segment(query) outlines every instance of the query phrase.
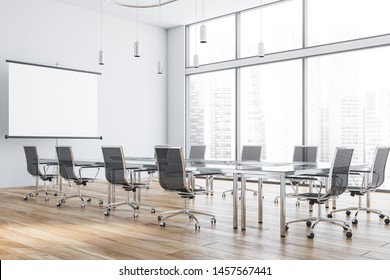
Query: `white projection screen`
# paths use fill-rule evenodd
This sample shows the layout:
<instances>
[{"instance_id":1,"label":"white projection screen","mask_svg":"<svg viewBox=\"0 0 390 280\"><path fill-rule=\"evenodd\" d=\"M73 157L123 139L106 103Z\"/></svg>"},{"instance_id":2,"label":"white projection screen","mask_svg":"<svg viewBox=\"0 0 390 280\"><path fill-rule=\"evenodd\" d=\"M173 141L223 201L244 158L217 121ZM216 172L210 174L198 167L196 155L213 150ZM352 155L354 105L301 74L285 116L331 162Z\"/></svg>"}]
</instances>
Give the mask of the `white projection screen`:
<instances>
[{"instance_id":1,"label":"white projection screen","mask_svg":"<svg viewBox=\"0 0 390 280\"><path fill-rule=\"evenodd\" d=\"M52 67L23 63L19 62L7 61L9 68L9 124L8 137L67 138L98 138L97 123L97 118L98 78L100 73L89 72L57 67Z\"/></svg>"}]
</instances>

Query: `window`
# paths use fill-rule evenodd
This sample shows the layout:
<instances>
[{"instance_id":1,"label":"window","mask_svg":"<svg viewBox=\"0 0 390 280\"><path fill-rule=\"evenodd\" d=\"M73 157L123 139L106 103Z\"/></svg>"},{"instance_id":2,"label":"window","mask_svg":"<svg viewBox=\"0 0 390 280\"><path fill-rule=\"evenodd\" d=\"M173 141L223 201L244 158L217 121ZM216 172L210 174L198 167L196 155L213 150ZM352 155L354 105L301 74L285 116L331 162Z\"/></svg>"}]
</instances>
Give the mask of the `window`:
<instances>
[{"instance_id":1,"label":"window","mask_svg":"<svg viewBox=\"0 0 390 280\"><path fill-rule=\"evenodd\" d=\"M236 50L235 45L235 15L232 15L205 22L207 29L207 43L200 43L199 40L200 29L201 23L191 25L189 28L189 59L188 57L189 67L193 67L193 57L196 52L199 57L199 64L206 64L235 59L235 54Z\"/></svg>"},{"instance_id":2,"label":"window","mask_svg":"<svg viewBox=\"0 0 390 280\"><path fill-rule=\"evenodd\" d=\"M293 1L288 1L282 4L278 4L266 6L262 9L262 22L261 19L261 9L250 10L246 12L241 13L241 43L241 57L258 56L258 45L261 39L260 35L262 31L262 39L265 45L265 49L266 53L271 53L295 49L302 48L302 0L295 0Z\"/></svg>"},{"instance_id":3,"label":"window","mask_svg":"<svg viewBox=\"0 0 390 280\"><path fill-rule=\"evenodd\" d=\"M203 144L207 145L206 152L206 158L217 159L226 159L231 160L235 159L235 78L235 70L214 72L190 76L189 109L189 133L190 145Z\"/></svg>"},{"instance_id":4,"label":"window","mask_svg":"<svg viewBox=\"0 0 390 280\"><path fill-rule=\"evenodd\" d=\"M293 156L293 147L302 143L302 60L292 60L283 62L243 68L241 70L241 143L243 145L263 145L262 156L263 159L276 161L291 161Z\"/></svg>"},{"instance_id":5,"label":"window","mask_svg":"<svg viewBox=\"0 0 390 280\"><path fill-rule=\"evenodd\" d=\"M390 85L388 81L390 54L390 47L383 47L325 56L308 59L309 74L308 79L308 130L309 144L320 146L320 161L331 161L336 146L343 146L354 148L353 162L358 163L371 163L377 146L387 146L390 142ZM390 177L390 172L387 171L388 181Z\"/></svg>"},{"instance_id":6,"label":"window","mask_svg":"<svg viewBox=\"0 0 390 280\"><path fill-rule=\"evenodd\" d=\"M378 35L390 33L390 18L387 13L390 9L390 1L386 0L374 0L370 1L360 0L318 0L314 1L308 1L308 42L309 46L331 43L348 40Z\"/></svg>"}]
</instances>

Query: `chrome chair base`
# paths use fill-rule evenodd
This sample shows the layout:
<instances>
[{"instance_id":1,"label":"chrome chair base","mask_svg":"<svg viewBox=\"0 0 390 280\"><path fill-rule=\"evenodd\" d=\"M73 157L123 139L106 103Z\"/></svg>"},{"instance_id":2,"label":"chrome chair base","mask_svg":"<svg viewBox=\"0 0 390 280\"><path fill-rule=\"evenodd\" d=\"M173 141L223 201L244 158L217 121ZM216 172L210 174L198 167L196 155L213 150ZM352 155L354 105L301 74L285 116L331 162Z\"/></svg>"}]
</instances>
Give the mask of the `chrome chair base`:
<instances>
[{"instance_id":1,"label":"chrome chair base","mask_svg":"<svg viewBox=\"0 0 390 280\"><path fill-rule=\"evenodd\" d=\"M337 212L346 211L346 215L349 216L351 215L351 211L356 211L353 220L352 218L352 223L353 225L357 225L358 224L358 220L357 217L360 211L365 211L368 213L373 213L378 214L381 219L384 219L384 223L387 225L390 224L390 219L389 215L385 215L381 210L372 208L364 207L350 207L348 208L335 210L330 212L328 215L328 218L332 218L333 217L333 213Z\"/></svg>"},{"instance_id":2,"label":"chrome chair base","mask_svg":"<svg viewBox=\"0 0 390 280\"><path fill-rule=\"evenodd\" d=\"M351 207L343 209L340 209L332 211L328 214L328 218L332 218L333 217L333 213L337 212L346 211L346 215L349 216L351 215L351 211L356 211L356 212L353 219L352 218L352 222L353 226L358 224L357 216L360 211L365 211L368 213L372 212L378 214L381 219L384 219L385 224L390 224L390 219L388 215L384 215L381 210L362 206L362 195L359 195L358 207Z\"/></svg>"},{"instance_id":3,"label":"chrome chair base","mask_svg":"<svg viewBox=\"0 0 390 280\"><path fill-rule=\"evenodd\" d=\"M257 190L247 189L245 190L253 193L253 196L257 196L258 195L258 191ZM223 199L224 198L226 197L226 193L230 192L233 196L233 190L231 189L226 191L225 190L222 194ZM241 191L241 188L238 188L237 191ZM240 196L239 198L241 198Z\"/></svg>"},{"instance_id":4,"label":"chrome chair base","mask_svg":"<svg viewBox=\"0 0 390 280\"><path fill-rule=\"evenodd\" d=\"M216 219L214 215L208 213L196 211L188 210L187 205L187 198L183 198L185 199L185 205L183 209L161 212L158 217L158 222L159 220L161 228L166 226L166 220L172 217L180 215L187 215L190 219L195 221L195 230L200 230L200 224L198 218L194 215L203 215L211 217L211 224L214 225L216 224Z\"/></svg>"},{"instance_id":5,"label":"chrome chair base","mask_svg":"<svg viewBox=\"0 0 390 280\"><path fill-rule=\"evenodd\" d=\"M156 211L155 207L152 205L142 203L131 201L130 200L130 191L127 191L126 201L116 202L109 203L106 207L104 214L105 216L109 216L111 212L111 210L123 205L127 205L131 207L133 210L133 216L134 218L138 218L138 211L140 208L140 206L146 206L151 208L151 212L153 215ZM134 199L137 195L137 192L134 192Z\"/></svg>"},{"instance_id":6,"label":"chrome chair base","mask_svg":"<svg viewBox=\"0 0 390 280\"><path fill-rule=\"evenodd\" d=\"M52 182L50 191L45 183L45 180L43 187L40 187L38 183L38 179L37 178L36 190L31 192L26 193L22 198L24 199L22 200L27 200L32 197L34 196L34 194L38 196L41 192L45 194L45 201L49 201L49 194L50 194L57 197L58 193L63 193L65 192L54 190L53 187L53 183L55 182Z\"/></svg>"},{"instance_id":7,"label":"chrome chair base","mask_svg":"<svg viewBox=\"0 0 390 280\"><path fill-rule=\"evenodd\" d=\"M85 208L85 201L86 201L90 202L92 198L96 199L99 201L99 205L102 205L103 203L103 202L102 198L85 194L81 194L81 190L79 186L76 194L68 195L70 196L66 195L66 194L59 199L56 204L59 207L69 199L72 198L79 198L81 201L81 208Z\"/></svg>"},{"instance_id":8,"label":"chrome chair base","mask_svg":"<svg viewBox=\"0 0 390 280\"><path fill-rule=\"evenodd\" d=\"M310 232L306 234L309 239L313 239L315 235L314 233L314 229L318 223L323 222L325 222L340 226L341 227L345 230L347 231L346 234L347 239L352 237L352 232L351 227L347 222L340 220L330 218L322 216L321 213L321 204L318 204L318 213L317 217L309 217L304 219L300 219L287 222L286 225L286 232L289 228L289 225L293 223L302 222L306 222L306 226L310 228Z\"/></svg>"}]
</instances>

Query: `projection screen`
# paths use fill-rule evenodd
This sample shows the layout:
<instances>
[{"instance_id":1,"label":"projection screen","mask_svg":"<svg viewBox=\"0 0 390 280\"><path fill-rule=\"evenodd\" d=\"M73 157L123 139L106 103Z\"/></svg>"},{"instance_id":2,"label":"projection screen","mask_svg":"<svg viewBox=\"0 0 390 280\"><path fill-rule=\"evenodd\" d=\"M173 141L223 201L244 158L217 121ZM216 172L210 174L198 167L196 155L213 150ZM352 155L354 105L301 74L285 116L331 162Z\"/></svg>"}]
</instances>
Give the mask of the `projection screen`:
<instances>
[{"instance_id":1,"label":"projection screen","mask_svg":"<svg viewBox=\"0 0 390 280\"><path fill-rule=\"evenodd\" d=\"M56 67L33 64L11 61L7 60L9 69L9 124L8 137L57 138L99 138L97 129L98 119L97 109L98 89L98 81L99 73Z\"/></svg>"}]
</instances>

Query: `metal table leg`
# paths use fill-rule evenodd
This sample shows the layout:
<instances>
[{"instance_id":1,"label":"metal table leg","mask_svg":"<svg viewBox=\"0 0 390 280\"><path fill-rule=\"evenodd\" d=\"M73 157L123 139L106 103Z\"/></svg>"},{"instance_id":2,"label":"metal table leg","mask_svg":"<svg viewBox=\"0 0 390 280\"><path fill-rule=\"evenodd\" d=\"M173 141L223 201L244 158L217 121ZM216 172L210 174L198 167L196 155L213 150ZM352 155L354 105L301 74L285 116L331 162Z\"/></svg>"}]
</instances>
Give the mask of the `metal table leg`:
<instances>
[{"instance_id":1,"label":"metal table leg","mask_svg":"<svg viewBox=\"0 0 390 280\"><path fill-rule=\"evenodd\" d=\"M233 229L237 229L238 227L238 197L237 193L238 185L238 175L237 173L233 173Z\"/></svg>"},{"instance_id":2,"label":"metal table leg","mask_svg":"<svg viewBox=\"0 0 390 280\"><path fill-rule=\"evenodd\" d=\"M258 223L263 223L263 182L262 178L259 178L258 181Z\"/></svg>"},{"instance_id":3,"label":"metal table leg","mask_svg":"<svg viewBox=\"0 0 390 280\"><path fill-rule=\"evenodd\" d=\"M245 174L241 174L241 230L246 230L246 181Z\"/></svg>"},{"instance_id":4,"label":"metal table leg","mask_svg":"<svg viewBox=\"0 0 390 280\"><path fill-rule=\"evenodd\" d=\"M281 237L285 237L286 231L286 193L285 176L283 175L281 176L280 177L280 235Z\"/></svg>"}]
</instances>

